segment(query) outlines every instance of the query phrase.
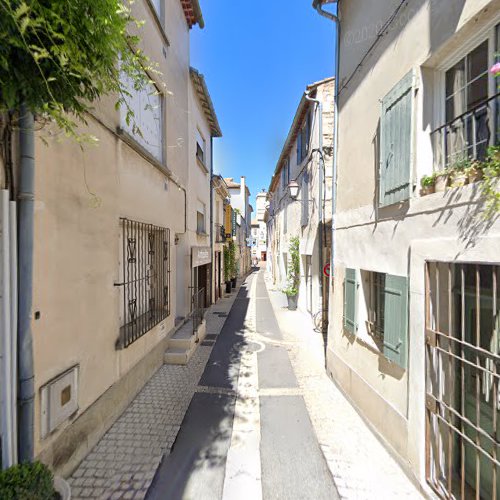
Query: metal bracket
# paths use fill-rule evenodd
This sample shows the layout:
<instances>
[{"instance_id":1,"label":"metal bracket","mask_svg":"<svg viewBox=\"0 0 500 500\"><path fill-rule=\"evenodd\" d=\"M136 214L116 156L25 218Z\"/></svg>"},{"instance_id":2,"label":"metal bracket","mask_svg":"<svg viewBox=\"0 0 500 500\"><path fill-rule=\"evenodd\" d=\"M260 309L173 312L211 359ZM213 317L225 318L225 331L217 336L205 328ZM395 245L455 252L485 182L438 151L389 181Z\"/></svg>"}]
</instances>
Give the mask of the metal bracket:
<instances>
[{"instance_id":1,"label":"metal bracket","mask_svg":"<svg viewBox=\"0 0 500 500\"><path fill-rule=\"evenodd\" d=\"M425 338L426 344L432 347L436 347L437 345L437 336L436 332L430 329L426 329L425 332Z\"/></svg>"},{"instance_id":2,"label":"metal bracket","mask_svg":"<svg viewBox=\"0 0 500 500\"><path fill-rule=\"evenodd\" d=\"M426 397L426 409L432 413L437 414L437 402L435 398L430 394L427 394Z\"/></svg>"}]
</instances>

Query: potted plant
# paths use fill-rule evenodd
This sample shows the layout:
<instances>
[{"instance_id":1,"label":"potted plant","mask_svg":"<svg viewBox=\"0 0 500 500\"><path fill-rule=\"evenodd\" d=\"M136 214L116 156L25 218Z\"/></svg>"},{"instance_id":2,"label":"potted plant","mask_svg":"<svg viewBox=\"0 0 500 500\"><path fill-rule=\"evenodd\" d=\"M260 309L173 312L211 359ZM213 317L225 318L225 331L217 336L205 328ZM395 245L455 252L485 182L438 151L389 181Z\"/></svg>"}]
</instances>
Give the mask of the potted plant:
<instances>
[{"instance_id":1,"label":"potted plant","mask_svg":"<svg viewBox=\"0 0 500 500\"><path fill-rule=\"evenodd\" d=\"M55 478L47 466L40 462L17 464L7 469L0 472L0 498L7 500L27 499L34 500L70 500L71 494L68 483L61 478L57 477Z\"/></svg>"},{"instance_id":2,"label":"potted plant","mask_svg":"<svg viewBox=\"0 0 500 500\"><path fill-rule=\"evenodd\" d=\"M224 272L225 289L226 293L230 293L231 291L231 278L230 274L231 266L230 259L229 250L228 246L224 246L223 250Z\"/></svg>"},{"instance_id":3,"label":"potted plant","mask_svg":"<svg viewBox=\"0 0 500 500\"><path fill-rule=\"evenodd\" d=\"M468 169L471 163L469 159L465 157L459 160L455 163L451 169L451 187L456 188L463 187L468 181Z\"/></svg>"},{"instance_id":4,"label":"potted plant","mask_svg":"<svg viewBox=\"0 0 500 500\"><path fill-rule=\"evenodd\" d=\"M300 281L300 265L299 242L299 238L297 236L290 238L289 249L289 266L287 276L287 285L283 290L287 297L288 307L289 310L296 310L297 308L298 297Z\"/></svg>"},{"instance_id":5,"label":"potted plant","mask_svg":"<svg viewBox=\"0 0 500 500\"><path fill-rule=\"evenodd\" d=\"M236 252L234 241L229 241L228 249L229 253L229 277L231 284L232 288L236 288L236 259L235 250Z\"/></svg>"},{"instance_id":6,"label":"potted plant","mask_svg":"<svg viewBox=\"0 0 500 500\"><path fill-rule=\"evenodd\" d=\"M448 186L450 176L450 172L446 170L443 171L435 173L435 179L434 188L435 192L443 192L445 191L447 186Z\"/></svg>"},{"instance_id":7,"label":"potted plant","mask_svg":"<svg viewBox=\"0 0 500 500\"><path fill-rule=\"evenodd\" d=\"M468 183L471 184L480 181L483 177L483 165L480 161L476 160L473 160L470 165L466 170L466 171L468 178Z\"/></svg>"},{"instance_id":8,"label":"potted plant","mask_svg":"<svg viewBox=\"0 0 500 500\"><path fill-rule=\"evenodd\" d=\"M435 191L436 176L437 175L433 174L429 176L423 176L421 179L421 189L420 193L422 197L423 196L434 193Z\"/></svg>"}]
</instances>

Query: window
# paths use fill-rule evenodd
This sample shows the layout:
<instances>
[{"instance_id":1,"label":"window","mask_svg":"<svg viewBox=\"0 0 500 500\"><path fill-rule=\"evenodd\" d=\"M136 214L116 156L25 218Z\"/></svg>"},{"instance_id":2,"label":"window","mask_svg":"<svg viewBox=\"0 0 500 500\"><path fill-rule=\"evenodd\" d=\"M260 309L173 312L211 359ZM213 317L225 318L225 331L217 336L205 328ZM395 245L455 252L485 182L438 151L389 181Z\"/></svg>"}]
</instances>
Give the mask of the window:
<instances>
[{"instance_id":1,"label":"window","mask_svg":"<svg viewBox=\"0 0 500 500\"><path fill-rule=\"evenodd\" d=\"M370 332L379 343L385 357L406 369L408 318L408 281L406 277L396 276L374 272L368 273L370 290L368 300L368 316Z\"/></svg>"},{"instance_id":2,"label":"window","mask_svg":"<svg viewBox=\"0 0 500 500\"><path fill-rule=\"evenodd\" d=\"M301 204L301 225L306 226L309 222L309 176L307 168L304 173L302 178L301 197L302 197Z\"/></svg>"},{"instance_id":3,"label":"window","mask_svg":"<svg viewBox=\"0 0 500 500\"><path fill-rule=\"evenodd\" d=\"M297 164L300 165L307 156L309 152L310 139L311 135L311 125L312 121L310 112L308 112L306 116L305 121L302 126L297 136Z\"/></svg>"},{"instance_id":4,"label":"window","mask_svg":"<svg viewBox=\"0 0 500 500\"><path fill-rule=\"evenodd\" d=\"M153 7L157 16L161 21L162 18L162 6L163 0L151 0Z\"/></svg>"},{"instance_id":5,"label":"window","mask_svg":"<svg viewBox=\"0 0 500 500\"><path fill-rule=\"evenodd\" d=\"M206 232L205 219L205 206L202 202L198 202L197 215L197 230L196 230L198 234L205 234Z\"/></svg>"},{"instance_id":6,"label":"window","mask_svg":"<svg viewBox=\"0 0 500 500\"><path fill-rule=\"evenodd\" d=\"M411 71L382 99L382 105L380 125L381 135L380 141L379 202L380 206L387 206L408 199L410 195L411 171L412 108L412 93L413 75Z\"/></svg>"},{"instance_id":7,"label":"window","mask_svg":"<svg viewBox=\"0 0 500 500\"><path fill-rule=\"evenodd\" d=\"M289 158L288 158L284 160L281 172L281 179L283 192L286 192L288 185L290 181L290 163Z\"/></svg>"},{"instance_id":8,"label":"window","mask_svg":"<svg viewBox=\"0 0 500 500\"><path fill-rule=\"evenodd\" d=\"M116 285L120 287L121 291L120 303L122 308L120 333L116 345L116 349L122 349L127 347L149 331L157 324L170 315L170 230L165 228L122 218L120 226L122 236L121 255L121 261L122 273L121 282Z\"/></svg>"},{"instance_id":9,"label":"window","mask_svg":"<svg viewBox=\"0 0 500 500\"><path fill-rule=\"evenodd\" d=\"M206 157L205 158L206 152L206 142L204 138L198 129L196 129L196 156L199 161L204 165L205 165Z\"/></svg>"},{"instance_id":10,"label":"window","mask_svg":"<svg viewBox=\"0 0 500 500\"><path fill-rule=\"evenodd\" d=\"M287 231L287 217L288 205L285 205L283 209L283 231L286 235Z\"/></svg>"},{"instance_id":11,"label":"window","mask_svg":"<svg viewBox=\"0 0 500 500\"><path fill-rule=\"evenodd\" d=\"M156 159L163 163L163 138L164 134L163 111L163 100L161 94L153 83L149 82L145 84L143 88L137 89L131 79L122 72L122 78L126 85L127 91L130 95L125 97L125 102L121 107L121 128L126 132L141 146ZM133 116L129 115L132 111Z\"/></svg>"},{"instance_id":12,"label":"window","mask_svg":"<svg viewBox=\"0 0 500 500\"><path fill-rule=\"evenodd\" d=\"M489 141L490 132L487 125L488 117L488 111L486 107L475 113L466 113L474 110L488 98L488 71L489 67L488 60L489 45L487 39L447 71L445 75L445 123L454 122L446 141L447 164L451 164L469 157L484 158Z\"/></svg>"}]
</instances>

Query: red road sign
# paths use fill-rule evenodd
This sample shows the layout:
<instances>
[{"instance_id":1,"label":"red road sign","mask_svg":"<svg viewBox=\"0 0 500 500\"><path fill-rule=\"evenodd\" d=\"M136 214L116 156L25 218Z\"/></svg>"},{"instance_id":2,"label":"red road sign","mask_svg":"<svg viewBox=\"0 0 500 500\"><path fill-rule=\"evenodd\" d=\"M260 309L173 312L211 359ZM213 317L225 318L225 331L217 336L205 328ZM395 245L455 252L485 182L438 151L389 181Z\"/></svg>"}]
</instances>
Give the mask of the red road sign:
<instances>
[{"instance_id":1,"label":"red road sign","mask_svg":"<svg viewBox=\"0 0 500 500\"><path fill-rule=\"evenodd\" d=\"M323 272L326 277L330 277L330 262L323 267Z\"/></svg>"}]
</instances>

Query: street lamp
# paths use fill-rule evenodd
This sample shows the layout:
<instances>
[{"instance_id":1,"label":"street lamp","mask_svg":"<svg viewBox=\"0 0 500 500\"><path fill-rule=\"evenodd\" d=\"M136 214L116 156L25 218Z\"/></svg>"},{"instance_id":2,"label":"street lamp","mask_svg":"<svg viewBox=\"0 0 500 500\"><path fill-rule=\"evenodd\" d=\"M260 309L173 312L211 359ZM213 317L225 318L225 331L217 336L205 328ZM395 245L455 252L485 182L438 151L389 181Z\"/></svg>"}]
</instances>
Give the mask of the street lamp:
<instances>
[{"instance_id":1,"label":"street lamp","mask_svg":"<svg viewBox=\"0 0 500 500\"><path fill-rule=\"evenodd\" d=\"M298 196L299 190L299 185L297 181L295 180L291 180L288 185L288 189L290 196L293 200L296 200Z\"/></svg>"}]
</instances>

